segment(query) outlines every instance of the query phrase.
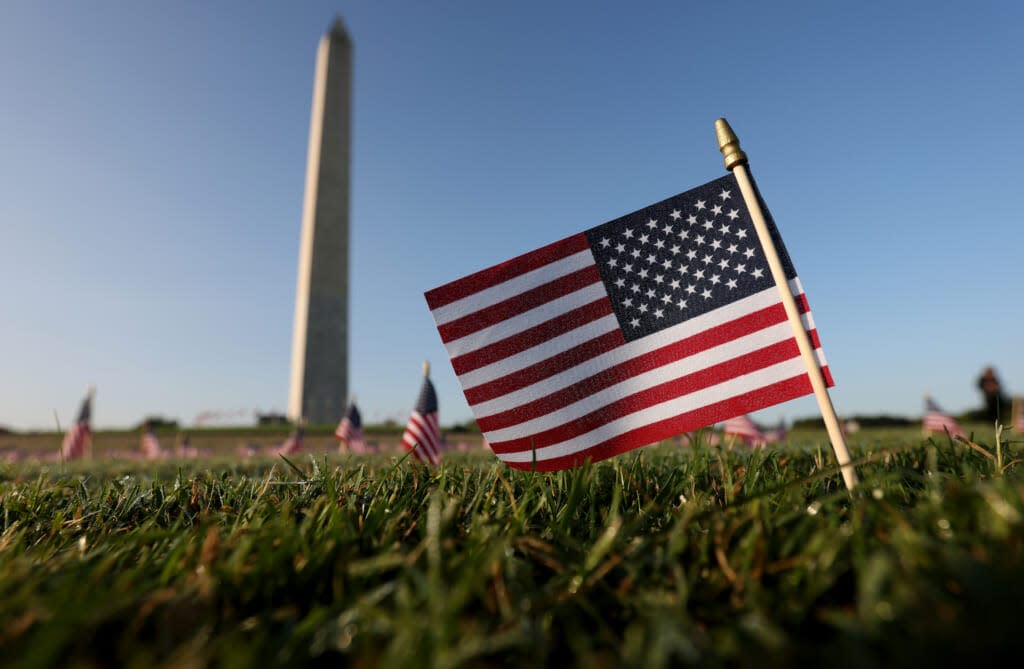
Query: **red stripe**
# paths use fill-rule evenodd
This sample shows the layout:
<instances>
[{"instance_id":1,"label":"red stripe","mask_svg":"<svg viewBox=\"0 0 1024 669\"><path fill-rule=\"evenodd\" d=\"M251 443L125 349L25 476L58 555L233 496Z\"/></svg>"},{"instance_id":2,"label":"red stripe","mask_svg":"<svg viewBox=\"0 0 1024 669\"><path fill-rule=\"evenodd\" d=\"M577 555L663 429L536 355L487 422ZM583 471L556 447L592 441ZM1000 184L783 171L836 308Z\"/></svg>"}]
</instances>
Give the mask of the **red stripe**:
<instances>
[{"instance_id":1,"label":"red stripe","mask_svg":"<svg viewBox=\"0 0 1024 669\"><path fill-rule=\"evenodd\" d=\"M577 437L624 416L723 382L799 356L799 350L794 339L788 339L733 359L657 385L628 396L622 397L583 416L547 430L523 437L497 442L488 440L494 453L528 451L532 448L541 448Z\"/></svg>"},{"instance_id":2,"label":"red stripe","mask_svg":"<svg viewBox=\"0 0 1024 669\"><path fill-rule=\"evenodd\" d=\"M589 248L589 242L584 234L580 233L519 256L432 290L426 292L425 295L429 308L433 310L541 267Z\"/></svg>"},{"instance_id":3,"label":"red stripe","mask_svg":"<svg viewBox=\"0 0 1024 669\"><path fill-rule=\"evenodd\" d=\"M592 358L625 344L625 340L620 330L616 329L542 361L511 373L495 380L464 390L464 394L469 404L473 405L496 398L535 383L583 363Z\"/></svg>"},{"instance_id":4,"label":"red stripe","mask_svg":"<svg viewBox=\"0 0 1024 669\"><path fill-rule=\"evenodd\" d=\"M536 471L555 471L578 466L589 460L594 462L612 457L642 446L648 445L670 437L704 427L737 415L752 412L792 398L803 396L812 392L807 376L802 374L729 399L635 429L575 454L536 461ZM507 463L511 467L524 470L534 469L534 462Z\"/></svg>"},{"instance_id":5,"label":"red stripe","mask_svg":"<svg viewBox=\"0 0 1024 669\"><path fill-rule=\"evenodd\" d=\"M456 374L460 375L531 348L588 323L613 313L611 301L605 296L589 304L567 312L557 317L504 339L452 359L452 364Z\"/></svg>"},{"instance_id":6,"label":"red stripe","mask_svg":"<svg viewBox=\"0 0 1024 669\"><path fill-rule=\"evenodd\" d=\"M506 411L477 419L480 429L486 432L508 427L552 412L574 403L587 396L644 373L697 354L784 321L786 317L784 308L778 304L714 327L693 336L680 340L604 369L599 372L568 387Z\"/></svg>"},{"instance_id":7,"label":"red stripe","mask_svg":"<svg viewBox=\"0 0 1024 669\"><path fill-rule=\"evenodd\" d=\"M447 343L509 319L551 301L601 281L600 275L596 265L591 265L572 273L558 278L550 282L437 327L443 342Z\"/></svg>"}]
</instances>

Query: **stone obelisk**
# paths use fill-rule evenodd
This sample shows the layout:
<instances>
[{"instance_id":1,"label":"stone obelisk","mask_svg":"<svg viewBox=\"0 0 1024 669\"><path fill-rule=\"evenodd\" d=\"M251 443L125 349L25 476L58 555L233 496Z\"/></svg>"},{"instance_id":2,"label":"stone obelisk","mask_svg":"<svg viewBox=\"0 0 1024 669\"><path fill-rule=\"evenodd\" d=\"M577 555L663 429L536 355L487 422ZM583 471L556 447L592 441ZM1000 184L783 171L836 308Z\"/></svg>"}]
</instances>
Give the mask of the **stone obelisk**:
<instances>
[{"instance_id":1,"label":"stone obelisk","mask_svg":"<svg viewBox=\"0 0 1024 669\"><path fill-rule=\"evenodd\" d=\"M296 296L288 414L293 421L303 418L312 423L337 423L344 413L348 390L348 329L349 209L352 43L339 17L318 44L312 105Z\"/></svg>"}]
</instances>

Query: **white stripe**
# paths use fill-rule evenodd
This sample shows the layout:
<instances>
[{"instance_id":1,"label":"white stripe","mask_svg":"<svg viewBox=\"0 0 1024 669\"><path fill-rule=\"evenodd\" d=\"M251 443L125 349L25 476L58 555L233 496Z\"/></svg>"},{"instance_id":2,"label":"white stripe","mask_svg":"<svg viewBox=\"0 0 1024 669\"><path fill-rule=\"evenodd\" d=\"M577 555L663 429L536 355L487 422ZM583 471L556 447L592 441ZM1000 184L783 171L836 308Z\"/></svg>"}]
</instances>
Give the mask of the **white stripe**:
<instances>
[{"instance_id":1,"label":"white stripe","mask_svg":"<svg viewBox=\"0 0 1024 669\"><path fill-rule=\"evenodd\" d=\"M640 349L631 343L600 355L564 372L544 379L532 385L471 407L475 417L480 419L515 408L526 403L565 389L609 368L620 364L638 355L648 353L651 349ZM788 322L782 322L702 351L631 378L627 395L662 381L739 356L766 345L790 338L792 331ZM600 392L618 393L624 382ZM649 384L644 381L653 374L662 377ZM583 402L600 401L595 395L581 400Z\"/></svg>"},{"instance_id":2,"label":"white stripe","mask_svg":"<svg viewBox=\"0 0 1024 669\"><path fill-rule=\"evenodd\" d=\"M797 357L792 359L690 394L678 397L657 405L636 412L605 424L583 435L533 451L529 449L517 452L496 454L505 462L530 462L534 456L540 461L575 454L602 443L627 432L718 402L753 391L773 383L799 376L804 370L802 360Z\"/></svg>"},{"instance_id":3,"label":"white stripe","mask_svg":"<svg viewBox=\"0 0 1024 669\"><path fill-rule=\"evenodd\" d=\"M419 442L419 446L417 450L422 450L430 455L431 459L435 459L439 448L439 441L437 433L432 431L431 428L435 427L428 419L421 414L414 411L411 415L406 430L413 439ZM414 445L409 443L410 447Z\"/></svg>"},{"instance_id":4,"label":"white stripe","mask_svg":"<svg viewBox=\"0 0 1024 669\"><path fill-rule=\"evenodd\" d=\"M521 352L459 376L460 383L466 390L503 377L549 358L608 332L618 327L618 320L613 315ZM625 351L623 359L629 359L643 353L698 334L719 324L736 319L781 302L777 291L774 287L762 291L715 310L693 318L638 340L625 344L621 349ZM583 374L580 378L585 378L590 374Z\"/></svg>"},{"instance_id":5,"label":"white stripe","mask_svg":"<svg viewBox=\"0 0 1024 669\"><path fill-rule=\"evenodd\" d=\"M472 388L505 376L513 372L520 370L619 328L618 321L613 313L530 348L458 376L459 381L464 390Z\"/></svg>"},{"instance_id":6,"label":"white stripe","mask_svg":"<svg viewBox=\"0 0 1024 669\"><path fill-rule=\"evenodd\" d=\"M536 269L433 310L432 313L438 326L453 321L547 283L562 276L572 273L595 263L593 255L589 248Z\"/></svg>"},{"instance_id":7,"label":"white stripe","mask_svg":"<svg viewBox=\"0 0 1024 669\"><path fill-rule=\"evenodd\" d=\"M574 403L541 416L515 425L485 433L486 438L493 443L525 437L554 428L593 412L617 400L648 390L653 387L730 360L768 345L792 338L792 329L784 322L651 370L628 378L581 399ZM793 356L800 356L796 350Z\"/></svg>"},{"instance_id":8,"label":"white stripe","mask_svg":"<svg viewBox=\"0 0 1024 669\"><path fill-rule=\"evenodd\" d=\"M470 352L520 333L528 329L546 322L576 308L586 305L607 296L603 283L599 279L593 283L578 290L550 301L510 318L506 319L446 344L449 356L453 358Z\"/></svg>"}]
</instances>

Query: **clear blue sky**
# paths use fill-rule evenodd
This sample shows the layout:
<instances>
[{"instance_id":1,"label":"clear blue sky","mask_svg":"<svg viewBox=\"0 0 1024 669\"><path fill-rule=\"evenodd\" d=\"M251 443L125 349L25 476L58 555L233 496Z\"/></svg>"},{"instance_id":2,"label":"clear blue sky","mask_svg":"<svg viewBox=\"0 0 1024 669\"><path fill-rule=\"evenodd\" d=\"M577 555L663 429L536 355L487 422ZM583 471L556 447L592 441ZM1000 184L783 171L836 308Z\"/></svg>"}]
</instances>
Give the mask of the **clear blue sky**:
<instances>
[{"instance_id":1,"label":"clear blue sky","mask_svg":"<svg viewBox=\"0 0 1024 669\"><path fill-rule=\"evenodd\" d=\"M723 172L713 133L713 119L725 115L736 129L806 287L837 384L833 397L840 413L919 413L924 389L953 412L981 404L973 381L984 365L995 364L1008 391L1024 394L1022 127L1019 118L1024 102L1024 12L1020 3L885 3L362 2L70 3L6 0L0 14L0 425L48 428L55 408L66 424L89 382L97 384L96 424L126 427L153 413L190 421L202 410L285 409L315 45L336 14L342 15L355 42L350 381L367 421L404 420L418 393L421 360L431 360L445 425L471 417L424 302L423 291L717 177ZM764 421L814 414L814 401L806 398L758 414Z\"/></svg>"}]
</instances>

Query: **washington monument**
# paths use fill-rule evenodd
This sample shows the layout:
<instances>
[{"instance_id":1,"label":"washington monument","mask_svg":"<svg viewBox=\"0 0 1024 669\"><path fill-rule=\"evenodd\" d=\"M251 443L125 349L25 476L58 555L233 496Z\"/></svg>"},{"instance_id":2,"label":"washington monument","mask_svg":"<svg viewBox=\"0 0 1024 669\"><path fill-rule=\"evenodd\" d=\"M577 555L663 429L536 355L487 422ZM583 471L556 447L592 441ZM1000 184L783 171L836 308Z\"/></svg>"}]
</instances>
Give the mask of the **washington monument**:
<instances>
[{"instance_id":1,"label":"washington monument","mask_svg":"<svg viewBox=\"0 0 1024 669\"><path fill-rule=\"evenodd\" d=\"M304 418L312 423L337 423L344 414L348 390L348 336L349 208L352 44L339 17L318 45L312 104L295 307L288 415L293 420Z\"/></svg>"}]
</instances>

